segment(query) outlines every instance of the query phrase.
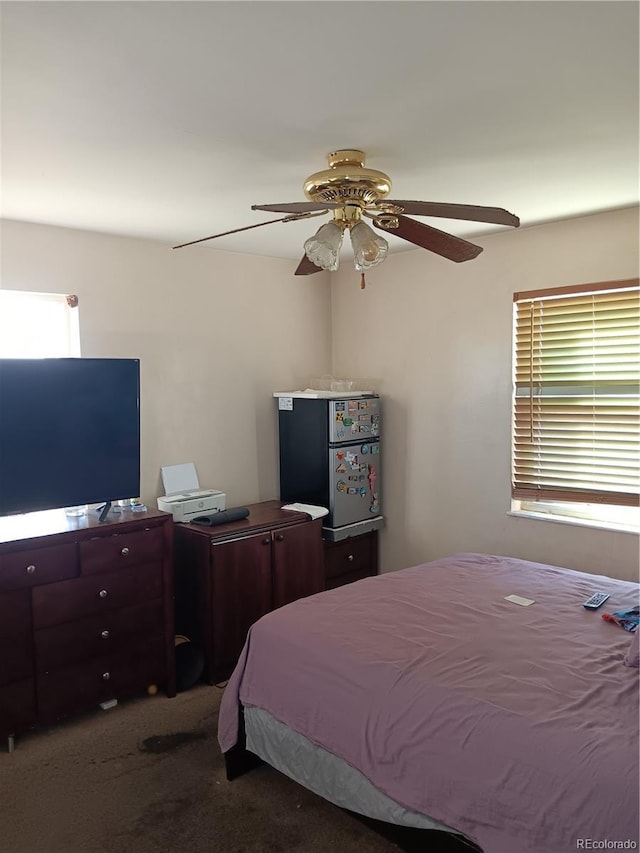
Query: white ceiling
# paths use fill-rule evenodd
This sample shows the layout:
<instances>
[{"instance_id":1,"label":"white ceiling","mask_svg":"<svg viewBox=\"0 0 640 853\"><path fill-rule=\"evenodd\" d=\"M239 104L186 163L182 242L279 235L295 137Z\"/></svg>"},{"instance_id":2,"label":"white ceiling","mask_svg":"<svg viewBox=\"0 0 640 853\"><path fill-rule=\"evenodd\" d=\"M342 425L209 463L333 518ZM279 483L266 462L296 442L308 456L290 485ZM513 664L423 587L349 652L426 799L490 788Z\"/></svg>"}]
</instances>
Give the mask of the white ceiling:
<instances>
[{"instance_id":1,"label":"white ceiling","mask_svg":"<svg viewBox=\"0 0 640 853\"><path fill-rule=\"evenodd\" d=\"M391 197L505 207L520 216L524 226L638 203L638 4L634 2L374 2L244 2L3 2L1 55L2 217L154 239L170 245L278 217L250 210L251 204L301 201L303 179L326 166L326 154L336 148L357 147L366 151L368 165L391 175ZM213 248L299 259L303 242L324 219L258 228L204 244ZM469 223L421 220L465 237L500 228ZM396 239L391 247L415 248Z\"/></svg>"}]
</instances>

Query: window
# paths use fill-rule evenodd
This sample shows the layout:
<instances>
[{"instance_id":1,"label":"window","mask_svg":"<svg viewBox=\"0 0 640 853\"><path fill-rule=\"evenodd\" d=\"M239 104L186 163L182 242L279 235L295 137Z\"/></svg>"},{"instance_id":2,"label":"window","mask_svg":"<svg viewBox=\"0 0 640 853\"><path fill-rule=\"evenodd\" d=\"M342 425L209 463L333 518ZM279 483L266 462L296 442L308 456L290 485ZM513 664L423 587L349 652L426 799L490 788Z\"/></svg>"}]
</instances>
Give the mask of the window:
<instances>
[{"instance_id":1,"label":"window","mask_svg":"<svg viewBox=\"0 0 640 853\"><path fill-rule=\"evenodd\" d=\"M0 290L0 357L32 358L49 357L73 357L80 356L80 345L78 315L78 300L76 296L58 294Z\"/></svg>"},{"instance_id":2,"label":"window","mask_svg":"<svg viewBox=\"0 0 640 853\"><path fill-rule=\"evenodd\" d=\"M559 515L592 515L586 504L613 507L638 507L640 492L640 318L639 283L636 279L514 294L515 312L514 394L512 456L512 497L522 502L521 508L552 509L555 504ZM624 518L625 509L618 516Z\"/></svg>"}]
</instances>

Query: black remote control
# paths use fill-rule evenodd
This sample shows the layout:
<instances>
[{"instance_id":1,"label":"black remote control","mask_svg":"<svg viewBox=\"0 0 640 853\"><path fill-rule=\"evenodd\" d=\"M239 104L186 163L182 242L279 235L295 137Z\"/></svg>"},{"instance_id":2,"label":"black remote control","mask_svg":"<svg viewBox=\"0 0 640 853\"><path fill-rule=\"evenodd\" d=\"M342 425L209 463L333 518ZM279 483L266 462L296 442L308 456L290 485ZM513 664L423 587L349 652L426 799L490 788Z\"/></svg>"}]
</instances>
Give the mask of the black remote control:
<instances>
[{"instance_id":1,"label":"black remote control","mask_svg":"<svg viewBox=\"0 0 640 853\"><path fill-rule=\"evenodd\" d=\"M191 520L192 524L207 526L216 526L245 519L249 516L250 512L246 507L235 507L219 511L215 513L196 517Z\"/></svg>"},{"instance_id":2,"label":"black remote control","mask_svg":"<svg viewBox=\"0 0 640 853\"><path fill-rule=\"evenodd\" d=\"M600 607L609 597L609 593L600 592L596 592L588 599L583 603L583 608L595 610Z\"/></svg>"}]
</instances>

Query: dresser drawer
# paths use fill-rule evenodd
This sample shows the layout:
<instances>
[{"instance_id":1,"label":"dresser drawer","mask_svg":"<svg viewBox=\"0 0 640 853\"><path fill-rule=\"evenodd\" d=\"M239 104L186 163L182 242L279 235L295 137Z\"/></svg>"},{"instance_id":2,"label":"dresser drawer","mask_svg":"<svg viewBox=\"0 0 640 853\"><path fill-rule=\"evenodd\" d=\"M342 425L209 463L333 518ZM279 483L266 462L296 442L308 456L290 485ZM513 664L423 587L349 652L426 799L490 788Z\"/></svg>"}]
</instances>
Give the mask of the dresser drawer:
<instances>
[{"instance_id":1,"label":"dresser drawer","mask_svg":"<svg viewBox=\"0 0 640 853\"><path fill-rule=\"evenodd\" d=\"M36 666L39 671L55 668L96 657L122 652L130 653L133 645L138 638L163 637L163 605L161 601L111 611L48 628L39 629L35 633Z\"/></svg>"},{"instance_id":2,"label":"dresser drawer","mask_svg":"<svg viewBox=\"0 0 640 853\"><path fill-rule=\"evenodd\" d=\"M28 679L0 687L0 737L5 737L18 731L22 731L36 723L35 686L33 679Z\"/></svg>"},{"instance_id":3,"label":"dresser drawer","mask_svg":"<svg viewBox=\"0 0 640 853\"><path fill-rule=\"evenodd\" d=\"M33 593L33 622L36 629L44 628L96 614L104 613L135 604L150 603L162 596L163 587L162 566L156 563L147 563L142 565L116 571L106 572L34 588Z\"/></svg>"},{"instance_id":4,"label":"dresser drawer","mask_svg":"<svg viewBox=\"0 0 640 853\"><path fill-rule=\"evenodd\" d=\"M29 589L24 589L0 594L0 638L16 634L30 632L31 628L31 595Z\"/></svg>"},{"instance_id":5,"label":"dresser drawer","mask_svg":"<svg viewBox=\"0 0 640 853\"><path fill-rule=\"evenodd\" d=\"M119 533L109 536L99 537L83 541L80 546L81 575L110 571L120 567L125 568L160 559L163 552L163 527L154 527L127 533Z\"/></svg>"},{"instance_id":6,"label":"dresser drawer","mask_svg":"<svg viewBox=\"0 0 640 853\"><path fill-rule=\"evenodd\" d=\"M55 546L0 554L0 592L58 581L63 579L76 577L78 573L77 547L75 543L68 543Z\"/></svg>"},{"instance_id":7,"label":"dresser drawer","mask_svg":"<svg viewBox=\"0 0 640 853\"><path fill-rule=\"evenodd\" d=\"M336 588L371 576L371 572L367 570L358 572L348 573L332 577L327 579L325 587L326 590L334 589Z\"/></svg>"},{"instance_id":8,"label":"dresser drawer","mask_svg":"<svg viewBox=\"0 0 640 853\"><path fill-rule=\"evenodd\" d=\"M359 537L350 538L337 543L325 544L325 570L327 581L340 575L358 573L372 574L376 571L372 565L371 536L366 534Z\"/></svg>"},{"instance_id":9,"label":"dresser drawer","mask_svg":"<svg viewBox=\"0 0 640 853\"><path fill-rule=\"evenodd\" d=\"M67 713L87 709L109 699L123 697L145 689L150 685L164 682L166 675L166 669L163 640L159 638L140 640L125 651L64 667L39 674L37 685L38 716L41 720L52 720Z\"/></svg>"},{"instance_id":10,"label":"dresser drawer","mask_svg":"<svg viewBox=\"0 0 640 853\"><path fill-rule=\"evenodd\" d=\"M30 630L24 634L17 634L10 636L0 637L0 685L25 679L33 676L32 638Z\"/></svg>"}]
</instances>

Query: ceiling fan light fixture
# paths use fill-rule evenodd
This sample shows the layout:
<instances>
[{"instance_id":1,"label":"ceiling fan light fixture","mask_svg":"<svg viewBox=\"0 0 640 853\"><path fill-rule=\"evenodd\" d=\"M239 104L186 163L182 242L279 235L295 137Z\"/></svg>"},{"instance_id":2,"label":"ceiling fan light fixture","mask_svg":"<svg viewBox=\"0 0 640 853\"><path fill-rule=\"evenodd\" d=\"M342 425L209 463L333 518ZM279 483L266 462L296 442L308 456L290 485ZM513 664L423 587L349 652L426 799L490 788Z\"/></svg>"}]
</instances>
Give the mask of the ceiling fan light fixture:
<instances>
[{"instance_id":1,"label":"ceiling fan light fixture","mask_svg":"<svg viewBox=\"0 0 640 853\"><path fill-rule=\"evenodd\" d=\"M348 228L351 234L355 265L364 283L364 271L382 262L388 253L388 243L361 220L363 216L371 220L376 227L399 238L457 263L472 259L482 252L482 247L411 218L412 215L466 220L519 227L519 218L503 208L465 204L387 199L392 183L386 174L365 166L365 153L359 149L340 149L328 155L329 168L313 174L304 182L303 189L308 201L278 204L252 205L253 210L286 213L284 217L233 229L178 245L176 249L278 222L288 222L332 212L333 220L321 227L314 236L304 242L305 253L294 275L311 275L323 270L336 271L339 266L339 257L344 231Z\"/></svg>"},{"instance_id":2,"label":"ceiling fan light fixture","mask_svg":"<svg viewBox=\"0 0 640 853\"><path fill-rule=\"evenodd\" d=\"M304 244L305 254L310 261L322 269L336 271L339 266L339 254L343 238L343 229L333 220L322 225L314 235L306 240Z\"/></svg>"},{"instance_id":3,"label":"ceiling fan light fixture","mask_svg":"<svg viewBox=\"0 0 640 853\"><path fill-rule=\"evenodd\" d=\"M363 271L375 266L383 261L387 255L389 246L386 240L377 234L363 221L359 221L351 227L350 232L354 255L354 263L357 271Z\"/></svg>"}]
</instances>

